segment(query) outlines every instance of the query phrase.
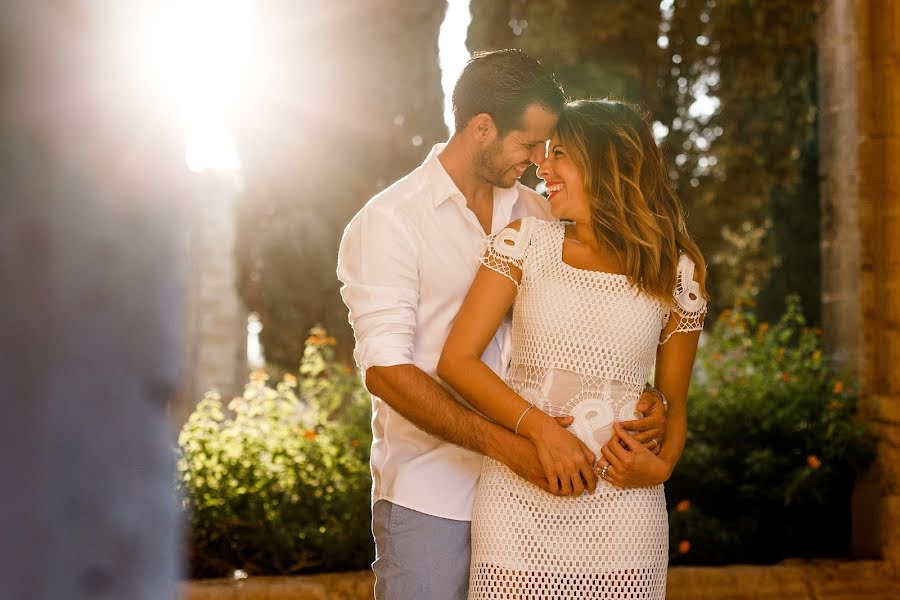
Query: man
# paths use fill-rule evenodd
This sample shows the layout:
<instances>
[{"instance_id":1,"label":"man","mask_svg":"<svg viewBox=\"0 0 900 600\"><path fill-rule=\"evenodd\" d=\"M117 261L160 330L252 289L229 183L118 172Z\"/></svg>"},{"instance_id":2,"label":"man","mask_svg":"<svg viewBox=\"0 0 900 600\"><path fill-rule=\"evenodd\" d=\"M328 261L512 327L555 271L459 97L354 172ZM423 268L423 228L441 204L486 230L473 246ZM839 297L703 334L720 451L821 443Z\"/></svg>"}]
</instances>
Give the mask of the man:
<instances>
[{"instance_id":1,"label":"man","mask_svg":"<svg viewBox=\"0 0 900 600\"><path fill-rule=\"evenodd\" d=\"M565 98L557 80L536 61L517 49L478 54L465 66L453 92L456 131L446 144L437 144L421 166L372 199L353 219L345 231L339 254L338 273L356 339L355 357L373 397L373 531L376 543L376 598L383 600L423 598L447 599L466 598L469 567L469 521L483 454L499 460L525 479L550 491L534 447L528 440L485 419L452 395L436 379L435 370L447 333L478 268L485 236L524 216L550 217L545 198L516 181L528 167L541 162ZM638 406L648 417L624 424L637 431L642 442L663 436L665 424L664 410L651 393ZM508 363L508 324L503 325L482 357L501 377ZM573 494L596 489L595 475ZM582 461L594 460L587 446Z\"/></svg>"}]
</instances>

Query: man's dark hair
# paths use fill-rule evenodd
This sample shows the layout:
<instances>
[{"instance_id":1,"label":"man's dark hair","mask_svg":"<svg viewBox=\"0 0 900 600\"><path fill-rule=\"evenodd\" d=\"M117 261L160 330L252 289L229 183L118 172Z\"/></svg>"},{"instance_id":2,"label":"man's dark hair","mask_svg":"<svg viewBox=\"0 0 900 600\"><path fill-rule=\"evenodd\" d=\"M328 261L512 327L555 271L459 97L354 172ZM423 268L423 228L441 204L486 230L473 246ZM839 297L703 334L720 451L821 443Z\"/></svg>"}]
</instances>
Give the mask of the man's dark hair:
<instances>
[{"instance_id":1,"label":"man's dark hair","mask_svg":"<svg viewBox=\"0 0 900 600\"><path fill-rule=\"evenodd\" d=\"M489 52L475 53L465 66L454 88L452 99L456 130L461 131L477 114L486 113L492 117L500 135L511 129L516 129L520 124L522 114L529 105L536 104L555 114L559 114L565 101L564 92L553 74L549 72L535 59L518 49L505 49Z\"/></svg>"}]
</instances>

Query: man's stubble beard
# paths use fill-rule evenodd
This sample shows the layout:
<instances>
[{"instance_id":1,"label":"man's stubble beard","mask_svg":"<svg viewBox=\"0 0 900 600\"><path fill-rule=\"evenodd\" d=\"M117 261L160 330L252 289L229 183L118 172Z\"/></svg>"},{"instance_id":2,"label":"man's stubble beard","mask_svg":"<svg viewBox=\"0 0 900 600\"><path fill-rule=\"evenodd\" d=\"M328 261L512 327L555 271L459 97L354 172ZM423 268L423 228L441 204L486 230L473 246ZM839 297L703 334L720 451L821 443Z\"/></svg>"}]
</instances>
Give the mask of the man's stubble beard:
<instances>
[{"instance_id":1,"label":"man's stubble beard","mask_svg":"<svg viewBox=\"0 0 900 600\"><path fill-rule=\"evenodd\" d=\"M478 177L496 187L505 188L510 188L514 186L516 179L508 183L503 178L509 169L497 164L497 158L502 155L502 146L498 139L492 146L483 150L475 157L474 172Z\"/></svg>"}]
</instances>

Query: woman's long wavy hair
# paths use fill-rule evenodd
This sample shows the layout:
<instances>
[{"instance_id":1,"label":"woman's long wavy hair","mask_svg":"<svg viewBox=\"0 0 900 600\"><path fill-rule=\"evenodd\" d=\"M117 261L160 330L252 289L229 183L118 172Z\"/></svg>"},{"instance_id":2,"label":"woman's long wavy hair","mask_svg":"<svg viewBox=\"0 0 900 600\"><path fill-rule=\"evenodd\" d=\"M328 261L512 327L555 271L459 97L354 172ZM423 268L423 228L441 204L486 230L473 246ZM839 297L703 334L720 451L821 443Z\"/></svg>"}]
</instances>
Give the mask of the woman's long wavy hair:
<instances>
[{"instance_id":1,"label":"woman's long wavy hair","mask_svg":"<svg viewBox=\"0 0 900 600\"><path fill-rule=\"evenodd\" d=\"M706 266L699 248L687 232L683 209L670 184L662 156L645 116L635 107L627 103L605 99L601 100L579 100L565 104L558 123L556 133L569 155L583 174L585 190L590 197L593 230L598 239L611 245L622 261L625 273L638 288L670 305L673 301L672 292L676 287L679 252L685 252L696 265L694 275L705 297Z\"/></svg>"}]
</instances>

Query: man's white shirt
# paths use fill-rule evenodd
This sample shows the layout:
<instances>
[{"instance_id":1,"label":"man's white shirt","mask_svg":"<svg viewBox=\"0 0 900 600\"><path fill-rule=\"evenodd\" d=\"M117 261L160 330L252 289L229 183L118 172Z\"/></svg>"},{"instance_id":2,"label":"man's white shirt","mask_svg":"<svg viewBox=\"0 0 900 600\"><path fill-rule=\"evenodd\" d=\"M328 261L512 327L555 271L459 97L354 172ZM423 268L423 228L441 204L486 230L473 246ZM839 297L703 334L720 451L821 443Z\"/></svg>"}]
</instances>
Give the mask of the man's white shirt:
<instances>
[{"instance_id":1,"label":"man's white shirt","mask_svg":"<svg viewBox=\"0 0 900 600\"><path fill-rule=\"evenodd\" d=\"M356 342L355 359L363 375L369 367L412 364L436 379L436 368L447 334L478 269L486 235L467 202L437 158L445 144L437 144L420 167L370 200L346 227L340 247L337 270ZM458 520L470 520L476 486L484 457L431 435L412 424L381 399L373 396L372 502L382 499L429 515ZM509 222L528 216L550 219L547 200L518 181L512 189L494 188L492 234L504 228ZM509 320L504 322L481 358L502 378L509 359Z\"/></svg>"}]
</instances>

